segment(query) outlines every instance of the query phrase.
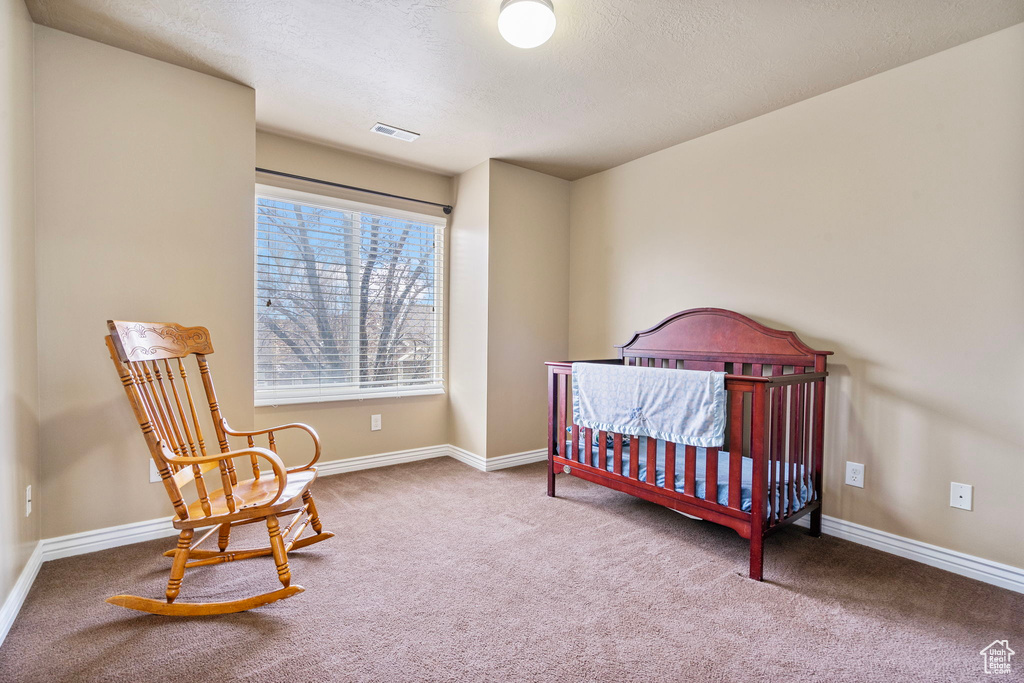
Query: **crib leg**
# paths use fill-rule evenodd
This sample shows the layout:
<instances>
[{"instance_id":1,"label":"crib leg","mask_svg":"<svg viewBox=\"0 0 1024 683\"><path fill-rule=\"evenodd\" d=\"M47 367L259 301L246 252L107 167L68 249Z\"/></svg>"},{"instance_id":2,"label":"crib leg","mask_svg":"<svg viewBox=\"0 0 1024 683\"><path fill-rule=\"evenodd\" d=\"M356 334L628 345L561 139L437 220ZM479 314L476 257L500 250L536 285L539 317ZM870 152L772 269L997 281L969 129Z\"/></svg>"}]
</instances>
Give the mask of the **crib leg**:
<instances>
[{"instance_id":1,"label":"crib leg","mask_svg":"<svg viewBox=\"0 0 1024 683\"><path fill-rule=\"evenodd\" d=\"M822 511L820 507L810 512L810 535L813 537L820 537L821 533L822 519Z\"/></svg>"},{"instance_id":2,"label":"crib leg","mask_svg":"<svg viewBox=\"0 0 1024 683\"><path fill-rule=\"evenodd\" d=\"M554 461L549 456L547 476L548 488L547 495L550 497L555 497L555 480Z\"/></svg>"},{"instance_id":3,"label":"crib leg","mask_svg":"<svg viewBox=\"0 0 1024 683\"><path fill-rule=\"evenodd\" d=\"M761 581L763 573L763 537L759 534L752 537L750 541L750 562L749 577L754 580Z\"/></svg>"}]
</instances>

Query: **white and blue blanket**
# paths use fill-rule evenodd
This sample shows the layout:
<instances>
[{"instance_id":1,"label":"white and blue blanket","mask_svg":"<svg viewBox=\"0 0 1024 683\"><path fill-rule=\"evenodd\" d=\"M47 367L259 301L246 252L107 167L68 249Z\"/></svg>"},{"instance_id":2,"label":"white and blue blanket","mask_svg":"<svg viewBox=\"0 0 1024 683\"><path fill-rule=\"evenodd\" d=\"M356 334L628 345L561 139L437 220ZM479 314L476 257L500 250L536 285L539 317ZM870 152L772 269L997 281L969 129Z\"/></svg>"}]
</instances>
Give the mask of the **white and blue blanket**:
<instances>
[{"instance_id":1,"label":"white and blue blanket","mask_svg":"<svg viewBox=\"0 0 1024 683\"><path fill-rule=\"evenodd\" d=\"M726 408L725 373L592 363L572 363L574 423L582 427L652 438L700 447L721 447L724 443Z\"/></svg>"}]
</instances>

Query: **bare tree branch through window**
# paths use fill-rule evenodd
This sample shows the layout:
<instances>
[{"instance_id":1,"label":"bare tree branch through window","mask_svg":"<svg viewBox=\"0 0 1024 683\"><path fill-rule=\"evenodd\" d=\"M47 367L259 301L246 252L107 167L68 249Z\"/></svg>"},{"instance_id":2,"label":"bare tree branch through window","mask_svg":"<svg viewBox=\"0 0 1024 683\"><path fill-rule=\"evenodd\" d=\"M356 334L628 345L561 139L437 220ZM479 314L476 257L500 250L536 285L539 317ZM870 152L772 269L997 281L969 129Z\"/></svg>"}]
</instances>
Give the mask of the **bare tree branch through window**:
<instances>
[{"instance_id":1,"label":"bare tree branch through window","mask_svg":"<svg viewBox=\"0 0 1024 683\"><path fill-rule=\"evenodd\" d=\"M256 390L289 390L301 392L303 388L361 391L440 384L440 308L441 258L439 225L373 213L314 205L270 196L257 197Z\"/></svg>"}]
</instances>

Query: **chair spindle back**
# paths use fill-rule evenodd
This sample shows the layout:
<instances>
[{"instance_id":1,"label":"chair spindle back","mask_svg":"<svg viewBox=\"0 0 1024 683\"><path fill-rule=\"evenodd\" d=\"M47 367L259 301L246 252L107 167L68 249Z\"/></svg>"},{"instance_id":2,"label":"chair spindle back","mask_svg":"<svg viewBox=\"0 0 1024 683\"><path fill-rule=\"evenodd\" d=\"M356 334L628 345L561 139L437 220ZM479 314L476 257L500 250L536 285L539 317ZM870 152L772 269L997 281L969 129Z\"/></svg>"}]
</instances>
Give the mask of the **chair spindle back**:
<instances>
[{"instance_id":1,"label":"chair spindle back","mask_svg":"<svg viewBox=\"0 0 1024 683\"><path fill-rule=\"evenodd\" d=\"M208 455L200 417L186 367L187 357L194 355L221 453L230 451L206 356L213 352L208 329L201 327L186 327L173 323L108 321L109 334L106 338L107 346L153 458L177 515L183 520L189 518L188 508L181 490L189 483L194 481L196 495L205 514L211 515L208 488L203 475L217 468L229 510L236 510L231 488L237 484L237 476L230 461L183 464L172 458L196 458ZM256 458L252 456L254 477L260 476Z\"/></svg>"}]
</instances>

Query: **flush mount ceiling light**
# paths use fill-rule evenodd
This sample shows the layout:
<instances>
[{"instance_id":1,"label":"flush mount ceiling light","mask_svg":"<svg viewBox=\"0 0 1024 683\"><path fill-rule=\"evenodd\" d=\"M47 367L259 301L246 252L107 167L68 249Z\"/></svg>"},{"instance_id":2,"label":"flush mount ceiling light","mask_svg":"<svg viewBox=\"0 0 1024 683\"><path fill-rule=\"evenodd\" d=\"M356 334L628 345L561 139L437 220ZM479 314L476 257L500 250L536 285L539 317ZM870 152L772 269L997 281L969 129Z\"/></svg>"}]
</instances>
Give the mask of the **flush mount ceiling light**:
<instances>
[{"instance_id":1,"label":"flush mount ceiling light","mask_svg":"<svg viewBox=\"0 0 1024 683\"><path fill-rule=\"evenodd\" d=\"M506 41L519 48L534 48L546 42L555 30L556 20L551 0L503 0L500 7L498 23L499 32Z\"/></svg>"}]
</instances>

